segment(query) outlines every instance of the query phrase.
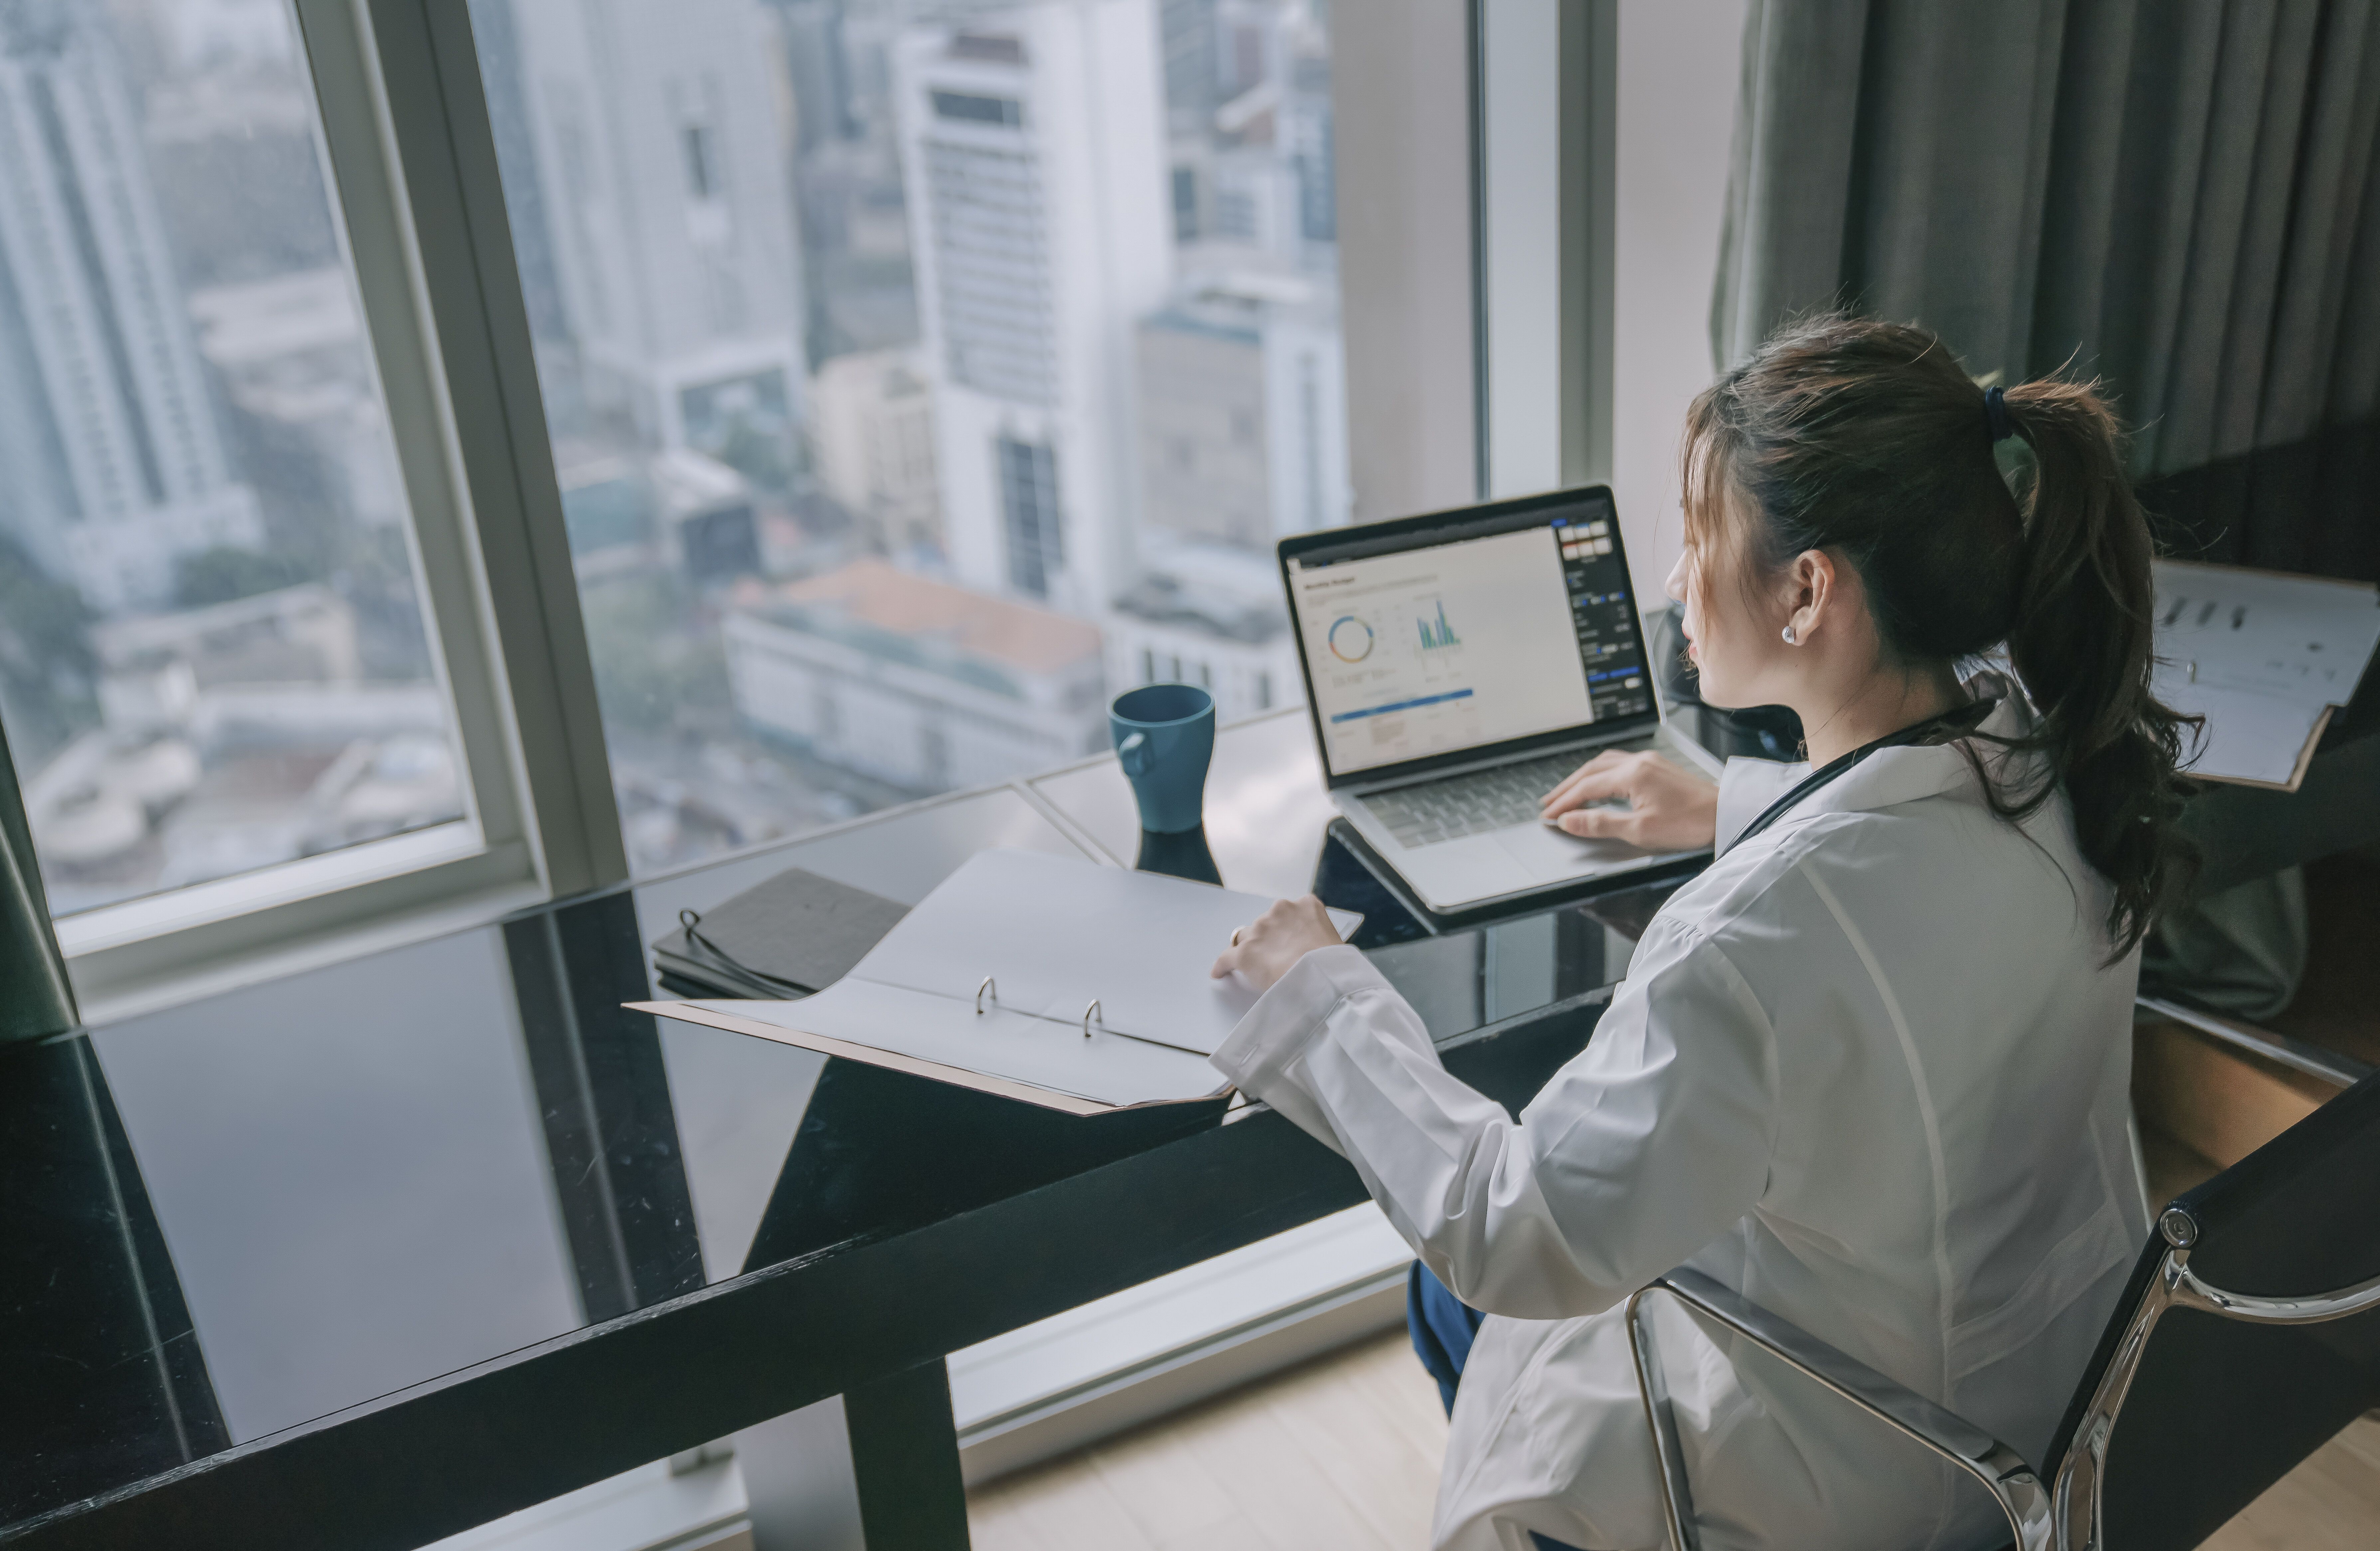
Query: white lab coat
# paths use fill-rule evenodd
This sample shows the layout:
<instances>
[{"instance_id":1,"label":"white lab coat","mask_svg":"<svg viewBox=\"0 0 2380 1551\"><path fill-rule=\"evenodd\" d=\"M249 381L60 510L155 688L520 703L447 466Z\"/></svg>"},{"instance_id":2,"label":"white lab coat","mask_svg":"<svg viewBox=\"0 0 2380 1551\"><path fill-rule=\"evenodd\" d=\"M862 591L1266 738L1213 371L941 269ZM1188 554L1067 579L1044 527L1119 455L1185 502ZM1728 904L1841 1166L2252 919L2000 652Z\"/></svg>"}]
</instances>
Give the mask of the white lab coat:
<instances>
[{"instance_id":1,"label":"white lab coat","mask_svg":"<svg viewBox=\"0 0 2380 1551\"><path fill-rule=\"evenodd\" d=\"M1654 1276L1686 1262L2040 1460L2147 1229L2126 1126L2136 954L2105 968L2107 885L2077 855L2064 802L2053 800L2021 831L1992 814L1958 746L1881 750L1742 845L1724 844L1808 770L1739 759L1721 781L1718 858L1655 917L1586 1049L1555 1074L1518 1119L1445 1072L1412 1008L1350 946L1311 952L1256 1005L1213 1060L1233 1081L1348 1157L1423 1262L1486 1319L1458 1390L1433 1539L1450 1551L1528 1551L1528 1530L1592 1551L1665 1545L1654 1462L1620 1306ZM1705 1547L1945 1548L2001 1545L2007 1529L1979 1489L1755 1350L1713 1339L1666 1299L1655 1316ZM2017 732L2029 714L2010 694L1983 728Z\"/></svg>"}]
</instances>

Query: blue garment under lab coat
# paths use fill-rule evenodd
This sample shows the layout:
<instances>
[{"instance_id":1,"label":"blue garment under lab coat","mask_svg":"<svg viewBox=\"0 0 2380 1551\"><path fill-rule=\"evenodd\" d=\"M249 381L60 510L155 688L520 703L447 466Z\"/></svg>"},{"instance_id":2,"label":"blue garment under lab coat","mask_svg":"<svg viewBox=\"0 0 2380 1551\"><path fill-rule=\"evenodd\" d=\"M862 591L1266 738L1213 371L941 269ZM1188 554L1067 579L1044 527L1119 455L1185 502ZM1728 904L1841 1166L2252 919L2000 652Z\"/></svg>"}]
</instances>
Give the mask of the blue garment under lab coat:
<instances>
[{"instance_id":1,"label":"blue garment under lab coat","mask_svg":"<svg viewBox=\"0 0 2380 1551\"><path fill-rule=\"evenodd\" d=\"M1462 1373L1484 1314L1463 1302L1418 1260L1410 1268L1407 1291L1408 1320L1411 1341L1423 1367L1438 1386L1444 1407L1451 1416ZM1532 1536L1539 1551L1576 1551L1572 1547L1533 1532Z\"/></svg>"}]
</instances>

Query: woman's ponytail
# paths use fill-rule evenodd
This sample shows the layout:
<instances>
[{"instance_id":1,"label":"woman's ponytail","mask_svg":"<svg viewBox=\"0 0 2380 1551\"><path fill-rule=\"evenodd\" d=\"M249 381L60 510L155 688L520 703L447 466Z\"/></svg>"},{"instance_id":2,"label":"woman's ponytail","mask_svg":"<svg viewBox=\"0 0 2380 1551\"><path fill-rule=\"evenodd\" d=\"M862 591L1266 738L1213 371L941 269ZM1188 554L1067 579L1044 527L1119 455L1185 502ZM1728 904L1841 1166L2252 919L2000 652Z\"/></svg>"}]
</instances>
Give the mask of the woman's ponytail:
<instances>
[{"instance_id":1,"label":"woman's ponytail","mask_svg":"<svg viewBox=\"0 0 2380 1551\"><path fill-rule=\"evenodd\" d=\"M1758 570L1772 571L1806 550L1832 550L1860 572L1886 653L1905 665L1945 664L2006 648L2039 717L2015 749L2037 756L2031 776L2011 761L1984 785L1995 812L2023 820L2062 788L2070 802L2079 851L2112 889L2106 926L2115 958L2137 945L2191 852L2174 826L2190 787L2175 769L2189 719L2158 703L2151 693L2155 599L2149 528L2125 478L2117 420L2091 385L2050 378L1985 394L1935 336L1920 328L1829 313L1791 323L1694 402L1684 453L1689 534L1740 509L1752 515L1739 549ZM1995 460L1995 442L2013 433L2034 455L2010 485Z\"/></svg>"},{"instance_id":2,"label":"woman's ponytail","mask_svg":"<svg viewBox=\"0 0 2380 1551\"><path fill-rule=\"evenodd\" d=\"M2119 955L2137 943L2170 886L2184 847L2173 831L2190 786L2176 771L2189 719L2161 704L2152 694L2155 598L2150 531L2125 476L2117 419L2091 385L2047 378L2005 390L2006 415L2034 455L2017 482L2024 532L2022 573L2007 650L2040 718L2035 739L2068 795L2079 850L2113 885L2108 928Z\"/></svg>"}]
</instances>

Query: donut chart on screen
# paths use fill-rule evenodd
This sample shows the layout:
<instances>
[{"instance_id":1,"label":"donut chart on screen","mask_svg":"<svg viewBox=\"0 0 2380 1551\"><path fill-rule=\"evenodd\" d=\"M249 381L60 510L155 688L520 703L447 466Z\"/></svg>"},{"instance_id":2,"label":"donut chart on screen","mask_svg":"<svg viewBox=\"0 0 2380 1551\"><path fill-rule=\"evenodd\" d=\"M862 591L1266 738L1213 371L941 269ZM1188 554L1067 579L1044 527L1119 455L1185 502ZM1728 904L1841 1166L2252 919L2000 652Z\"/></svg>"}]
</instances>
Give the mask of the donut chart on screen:
<instances>
[{"instance_id":1,"label":"donut chart on screen","mask_svg":"<svg viewBox=\"0 0 2380 1551\"><path fill-rule=\"evenodd\" d=\"M1367 623L1355 616L1342 616L1331 624L1327 634L1327 644L1333 654L1341 660L1351 664L1363 661L1370 655L1376 643L1375 632Z\"/></svg>"}]
</instances>

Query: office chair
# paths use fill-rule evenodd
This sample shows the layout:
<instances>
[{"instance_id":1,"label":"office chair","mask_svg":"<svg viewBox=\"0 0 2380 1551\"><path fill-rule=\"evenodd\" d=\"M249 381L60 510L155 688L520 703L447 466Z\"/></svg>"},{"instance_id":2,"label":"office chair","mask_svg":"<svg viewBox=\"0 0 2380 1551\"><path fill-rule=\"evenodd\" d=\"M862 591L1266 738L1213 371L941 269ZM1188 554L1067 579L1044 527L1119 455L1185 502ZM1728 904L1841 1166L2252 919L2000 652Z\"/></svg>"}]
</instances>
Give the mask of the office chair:
<instances>
[{"instance_id":1,"label":"office chair","mask_svg":"<svg viewBox=\"0 0 2380 1551\"><path fill-rule=\"evenodd\" d=\"M2175 1200L2161 1213L2041 1469L1971 1424L1703 1276L1681 1267L1638 1291L1626 1309L1642 1396L1657 1446L1671 1551L1698 1551L1691 1494L1645 1301L1658 1293L1765 1349L1821 1386L1950 1461L1988 1489L2008 1518L2017 1551L2180 1551L2199 1544L2380 1398L2380 1075L2367 1077L2239 1164Z\"/></svg>"}]
</instances>

